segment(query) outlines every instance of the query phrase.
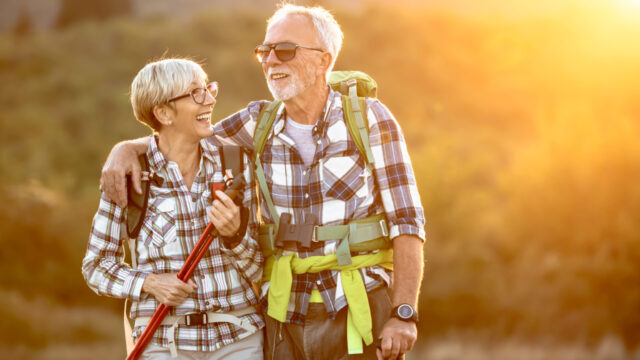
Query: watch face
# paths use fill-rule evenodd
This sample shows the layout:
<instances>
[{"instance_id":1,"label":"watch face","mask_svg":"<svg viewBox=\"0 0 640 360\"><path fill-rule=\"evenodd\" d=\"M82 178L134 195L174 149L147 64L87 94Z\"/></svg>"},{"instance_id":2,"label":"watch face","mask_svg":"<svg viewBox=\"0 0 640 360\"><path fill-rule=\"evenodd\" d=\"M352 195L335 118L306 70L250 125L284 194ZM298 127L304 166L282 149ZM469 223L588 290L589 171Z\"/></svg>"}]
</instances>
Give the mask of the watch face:
<instances>
[{"instance_id":1,"label":"watch face","mask_svg":"<svg viewBox=\"0 0 640 360\"><path fill-rule=\"evenodd\" d=\"M404 319L410 319L412 316L414 312L411 306L407 304L404 304L399 306L397 311L399 316Z\"/></svg>"}]
</instances>

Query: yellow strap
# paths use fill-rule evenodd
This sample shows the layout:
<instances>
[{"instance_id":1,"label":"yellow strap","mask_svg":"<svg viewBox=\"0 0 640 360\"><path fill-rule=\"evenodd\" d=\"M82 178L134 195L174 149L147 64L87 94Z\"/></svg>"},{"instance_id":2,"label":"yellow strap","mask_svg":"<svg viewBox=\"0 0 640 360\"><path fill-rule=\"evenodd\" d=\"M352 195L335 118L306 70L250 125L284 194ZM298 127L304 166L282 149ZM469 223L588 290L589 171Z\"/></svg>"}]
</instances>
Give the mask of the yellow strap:
<instances>
[{"instance_id":1,"label":"yellow strap","mask_svg":"<svg viewBox=\"0 0 640 360\"><path fill-rule=\"evenodd\" d=\"M325 270L340 270L342 285L348 304L348 311L357 334L369 346L373 341L371 314L365 286L358 269L378 265L393 271L393 249L386 249L373 254L354 256L351 264L339 266L337 258L335 254L323 256L314 256L301 259L292 254L283 256L276 260L273 256L269 258L265 265L264 275L266 279L270 279L268 298L268 315L281 322L285 321L291 294L292 274L315 273ZM354 337L348 335L348 341ZM350 348L349 352L358 350Z\"/></svg>"}]
</instances>

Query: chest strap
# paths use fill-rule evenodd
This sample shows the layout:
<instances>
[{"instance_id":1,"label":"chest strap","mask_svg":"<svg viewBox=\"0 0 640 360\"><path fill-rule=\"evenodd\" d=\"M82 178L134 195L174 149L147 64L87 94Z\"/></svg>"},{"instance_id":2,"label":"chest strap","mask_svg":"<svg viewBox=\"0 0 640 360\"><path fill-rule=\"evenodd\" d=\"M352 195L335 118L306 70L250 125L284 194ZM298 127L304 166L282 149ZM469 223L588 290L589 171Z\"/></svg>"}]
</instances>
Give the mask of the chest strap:
<instances>
[{"instance_id":1,"label":"chest strap","mask_svg":"<svg viewBox=\"0 0 640 360\"><path fill-rule=\"evenodd\" d=\"M336 250L339 265L348 265L351 261L351 252L359 252L372 251L382 249L386 249L391 247L388 225L384 214L378 214L367 218L354 220L345 225L336 225L316 226L313 235L312 242L320 242L336 240L341 240ZM277 231L274 224L264 224L259 227L258 238L262 250L265 257L269 257L275 254L279 250L275 247Z\"/></svg>"}]
</instances>

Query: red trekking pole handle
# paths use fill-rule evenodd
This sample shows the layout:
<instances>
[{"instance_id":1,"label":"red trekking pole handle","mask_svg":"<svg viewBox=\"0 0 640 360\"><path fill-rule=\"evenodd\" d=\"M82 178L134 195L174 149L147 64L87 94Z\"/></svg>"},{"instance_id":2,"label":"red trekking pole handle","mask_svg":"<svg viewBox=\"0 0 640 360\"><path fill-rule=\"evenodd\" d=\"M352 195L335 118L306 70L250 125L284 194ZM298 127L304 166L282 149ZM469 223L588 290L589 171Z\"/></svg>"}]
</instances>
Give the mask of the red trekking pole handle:
<instances>
[{"instance_id":1,"label":"red trekking pole handle","mask_svg":"<svg viewBox=\"0 0 640 360\"><path fill-rule=\"evenodd\" d=\"M195 270L199 262L206 252L211 243L218 233L212 223L209 223L197 243L193 250L189 255L177 276L182 282L187 282ZM126 359L129 360L136 360L140 357L151 338L162 321L169 311L170 307L164 304L160 304L153 315L131 352ZM233 200L239 193L244 183L243 179L241 176L234 179L225 192ZM214 183L212 192L215 199L215 191L223 189L224 184Z\"/></svg>"}]
</instances>

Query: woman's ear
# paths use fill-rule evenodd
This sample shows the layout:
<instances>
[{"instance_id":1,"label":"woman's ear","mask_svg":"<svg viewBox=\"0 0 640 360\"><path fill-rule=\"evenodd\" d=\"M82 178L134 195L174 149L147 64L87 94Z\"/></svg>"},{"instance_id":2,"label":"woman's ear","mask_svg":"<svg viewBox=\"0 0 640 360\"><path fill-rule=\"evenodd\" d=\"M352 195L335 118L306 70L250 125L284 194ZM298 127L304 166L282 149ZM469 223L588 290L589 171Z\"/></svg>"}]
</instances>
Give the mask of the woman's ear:
<instances>
[{"instance_id":1,"label":"woman's ear","mask_svg":"<svg viewBox=\"0 0 640 360\"><path fill-rule=\"evenodd\" d=\"M167 104L162 104L164 105L157 105L153 107L153 114L160 124L164 126L171 125L172 122L171 117L172 119L171 113L172 111Z\"/></svg>"}]
</instances>

